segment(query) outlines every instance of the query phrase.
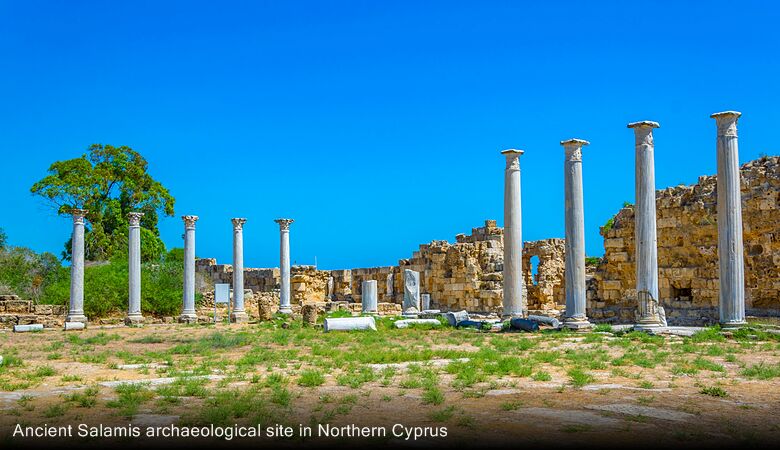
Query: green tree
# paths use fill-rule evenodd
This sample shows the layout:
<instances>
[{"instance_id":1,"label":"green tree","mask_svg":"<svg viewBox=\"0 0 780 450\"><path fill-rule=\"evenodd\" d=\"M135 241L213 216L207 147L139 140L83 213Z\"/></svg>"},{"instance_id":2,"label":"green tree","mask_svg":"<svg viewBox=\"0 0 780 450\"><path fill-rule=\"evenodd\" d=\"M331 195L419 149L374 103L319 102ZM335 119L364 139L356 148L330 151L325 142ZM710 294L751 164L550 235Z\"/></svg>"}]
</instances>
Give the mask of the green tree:
<instances>
[{"instance_id":1,"label":"green tree","mask_svg":"<svg viewBox=\"0 0 780 450\"><path fill-rule=\"evenodd\" d=\"M85 236L86 258L90 260L105 260L124 254L127 250L127 212L139 211L145 214L141 221L142 233L142 258L146 261L157 261L165 254L165 247L159 237L158 223L159 215L173 216L175 200L167 189L148 173L148 162L138 152L127 146L114 147L110 145L92 144L87 153L78 158L56 162L51 165L46 176L31 187L31 193L41 197L60 215L68 215L73 208L86 209L88 225ZM71 248L69 240L65 245L64 258L69 260Z\"/></svg>"},{"instance_id":2,"label":"green tree","mask_svg":"<svg viewBox=\"0 0 780 450\"><path fill-rule=\"evenodd\" d=\"M7 243L7 235L4 230L5 229L0 228L0 250L2 250L6 247Z\"/></svg>"}]
</instances>

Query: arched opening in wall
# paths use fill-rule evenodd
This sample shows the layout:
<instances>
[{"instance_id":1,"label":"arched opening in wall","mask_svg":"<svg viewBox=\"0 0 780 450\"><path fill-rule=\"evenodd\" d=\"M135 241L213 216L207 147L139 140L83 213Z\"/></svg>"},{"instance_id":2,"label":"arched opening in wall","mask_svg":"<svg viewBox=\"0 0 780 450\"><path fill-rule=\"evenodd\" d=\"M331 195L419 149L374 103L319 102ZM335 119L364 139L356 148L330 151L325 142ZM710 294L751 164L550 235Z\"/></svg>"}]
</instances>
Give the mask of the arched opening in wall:
<instances>
[{"instance_id":1,"label":"arched opening in wall","mask_svg":"<svg viewBox=\"0 0 780 450\"><path fill-rule=\"evenodd\" d=\"M539 268L540 258L535 255L530 258L530 265L533 285L538 285L539 279Z\"/></svg>"}]
</instances>

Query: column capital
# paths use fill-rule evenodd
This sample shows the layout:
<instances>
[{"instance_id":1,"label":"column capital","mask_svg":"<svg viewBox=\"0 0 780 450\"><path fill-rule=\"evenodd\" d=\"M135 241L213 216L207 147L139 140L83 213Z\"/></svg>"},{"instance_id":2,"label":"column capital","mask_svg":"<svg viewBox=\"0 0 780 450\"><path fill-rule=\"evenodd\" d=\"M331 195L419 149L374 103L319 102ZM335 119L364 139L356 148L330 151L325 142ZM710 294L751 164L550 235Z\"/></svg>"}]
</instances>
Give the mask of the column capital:
<instances>
[{"instance_id":1,"label":"column capital","mask_svg":"<svg viewBox=\"0 0 780 450\"><path fill-rule=\"evenodd\" d=\"M525 151L518 149L507 149L500 152L506 157L506 169L519 169L519 156L523 155Z\"/></svg>"},{"instance_id":2,"label":"column capital","mask_svg":"<svg viewBox=\"0 0 780 450\"><path fill-rule=\"evenodd\" d=\"M136 227L140 226L140 221L143 216L144 216L144 213L138 212L131 212L127 214L127 218L131 227Z\"/></svg>"},{"instance_id":3,"label":"column capital","mask_svg":"<svg viewBox=\"0 0 780 450\"><path fill-rule=\"evenodd\" d=\"M247 219L245 218L232 218L231 221L233 225L234 230L242 230L244 224L246 223Z\"/></svg>"},{"instance_id":4,"label":"column capital","mask_svg":"<svg viewBox=\"0 0 780 450\"><path fill-rule=\"evenodd\" d=\"M565 140L559 142L564 147L566 159L572 161L582 161L582 147L590 144L588 141L575 138Z\"/></svg>"},{"instance_id":5,"label":"column capital","mask_svg":"<svg viewBox=\"0 0 780 450\"><path fill-rule=\"evenodd\" d=\"M660 124L657 122L652 121L648 121L644 120L646 121L641 121L629 123L626 128L640 129L645 128L660 128Z\"/></svg>"},{"instance_id":6,"label":"column capital","mask_svg":"<svg viewBox=\"0 0 780 450\"><path fill-rule=\"evenodd\" d=\"M281 231L289 230L289 225L295 221L293 219L285 218L278 218L280 219L275 219L274 222L278 223Z\"/></svg>"},{"instance_id":7,"label":"column capital","mask_svg":"<svg viewBox=\"0 0 780 450\"><path fill-rule=\"evenodd\" d=\"M83 209L74 208L70 210L70 214L72 215L74 225L75 224L84 224L84 220L86 215L88 211L84 209Z\"/></svg>"},{"instance_id":8,"label":"column capital","mask_svg":"<svg viewBox=\"0 0 780 450\"><path fill-rule=\"evenodd\" d=\"M717 124L717 132L718 136L737 136L737 122L742 112L732 111L722 111L724 112L713 113L710 117L715 119Z\"/></svg>"},{"instance_id":9,"label":"column capital","mask_svg":"<svg viewBox=\"0 0 780 450\"><path fill-rule=\"evenodd\" d=\"M185 224L185 228L195 228L195 224L199 217L195 215L183 215L182 218Z\"/></svg>"}]
</instances>

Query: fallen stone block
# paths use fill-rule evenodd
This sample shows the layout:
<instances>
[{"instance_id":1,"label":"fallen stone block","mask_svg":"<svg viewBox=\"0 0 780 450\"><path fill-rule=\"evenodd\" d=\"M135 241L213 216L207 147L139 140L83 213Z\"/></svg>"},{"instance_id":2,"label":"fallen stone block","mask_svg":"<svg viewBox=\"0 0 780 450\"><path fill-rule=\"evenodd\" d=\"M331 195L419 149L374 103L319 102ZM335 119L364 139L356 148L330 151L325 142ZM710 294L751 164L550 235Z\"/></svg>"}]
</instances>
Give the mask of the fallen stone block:
<instances>
[{"instance_id":1,"label":"fallen stone block","mask_svg":"<svg viewBox=\"0 0 780 450\"><path fill-rule=\"evenodd\" d=\"M425 325L440 326L441 322L436 319L407 319L403 320L395 321L394 326L396 328L407 328L414 325Z\"/></svg>"},{"instance_id":2,"label":"fallen stone block","mask_svg":"<svg viewBox=\"0 0 780 450\"><path fill-rule=\"evenodd\" d=\"M345 331L368 330L376 331L376 324L373 316L362 316L364 317L342 318L326 318L324 322L324 332L335 331Z\"/></svg>"}]
</instances>

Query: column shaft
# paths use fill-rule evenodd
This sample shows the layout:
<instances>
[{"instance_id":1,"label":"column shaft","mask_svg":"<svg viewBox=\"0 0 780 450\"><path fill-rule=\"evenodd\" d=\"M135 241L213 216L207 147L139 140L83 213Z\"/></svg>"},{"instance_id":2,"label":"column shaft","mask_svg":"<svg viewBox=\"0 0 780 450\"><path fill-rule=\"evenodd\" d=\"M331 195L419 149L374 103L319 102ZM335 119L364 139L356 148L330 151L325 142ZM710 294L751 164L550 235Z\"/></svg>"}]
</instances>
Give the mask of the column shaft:
<instances>
[{"instance_id":1,"label":"column shaft","mask_svg":"<svg viewBox=\"0 0 780 450\"><path fill-rule=\"evenodd\" d=\"M564 324L570 328L581 329L590 327L586 314L585 256L583 191L582 176L582 147L589 144L586 140L572 139L561 142L565 149L564 178L565 204L565 289L566 311Z\"/></svg>"},{"instance_id":2,"label":"column shaft","mask_svg":"<svg viewBox=\"0 0 780 450\"><path fill-rule=\"evenodd\" d=\"M232 218L233 228L233 310L231 314L231 319L235 322L244 322L249 319L245 311L244 298L244 273L243 250L243 226L247 219L241 218Z\"/></svg>"},{"instance_id":3,"label":"column shaft","mask_svg":"<svg viewBox=\"0 0 780 450\"><path fill-rule=\"evenodd\" d=\"M143 214L130 212L128 216L129 225L128 238L129 249L128 256L129 294L128 315L125 321L128 325L141 323L143 319L141 312L141 261L140 220Z\"/></svg>"},{"instance_id":4,"label":"column shaft","mask_svg":"<svg viewBox=\"0 0 780 450\"><path fill-rule=\"evenodd\" d=\"M731 111L711 115L717 122L717 197L719 276L720 283L719 298L719 311L720 323L725 326L745 325L744 258L742 224L742 212L738 150L737 121L742 113Z\"/></svg>"},{"instance_id":5,"label":"column shaft","mask_svg":"<svg viewBox=\"0 0 780 450\"><path fill-rule=\"evenodd\" d=\"M280 293L280 313L287 314L292 313L290 295L291 288L290 283L290 255L289 232L289 227L293 220L291 219L279 219L275 220L280 226L280 274L281 278Z\"/></svg>"},{"instance_id":6,"label":"column shaft","mask_svg":"<svg viewBox=\"0 0 780 450\"><path fill-rule=\"evenodd\" d=\"M504 197L504 250L503 273L503 316L522 316L524 312L522 294L523 283L522 276L522 241L521 206L521 178L519 157L523 154L522 150L509 149L502 152L506 158Z\"/></svg>"},{"instance_id":7,"label":"column shaft","mask_svg":"<svg viewBox=\"0 0 780 450\"><path fill-rule=\"evenodd\" d=\"M198 219L198 216L182 216L185 223L184 248L184 278L183 301L183 311L178 321L188 323L193 323L197 321L197 315L195 309L195 223Z\"/></svg>"},{"instance_id":8,"label":"column shaft","mask_svg":"<svg viewBox=\"0 0 780 450\"><path fill-rule=\"evenodd\" d=\"M367 314L374 314L378 312L378 298L377 280L368 280L362 282L361 289L361 293L362 313Z\"/></svg>"},{"instance_id":9,"label":"column shaft","mask_svg":"<svg viewBox=\"0 0 780 450\"><path fill-rule=\"evenodd\" d=\"M85 248L84 237L85 233L84 222L85 215L87 211L79 209L75 209L71 211L73 220L71 262L71 277L69 313L66 319L67 322L87 322L87 318L84 314L84 273Z\"/></svg>"},{"instance_id":10,"label":"column shaft","mask_svg":"<svg viewBox=\"0 0 780 450\"><path fill-rule=\"evenodd\" d=\"M660 126L655 122L643 121L629 124L628 128L633 128L635 135L635 249L636 271L636 287L638 303L638 329L659 327L661 323L658 311L658 283L656 215L653 129Z\"/></svg>"}]
</instances>

